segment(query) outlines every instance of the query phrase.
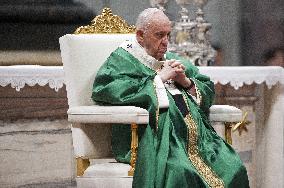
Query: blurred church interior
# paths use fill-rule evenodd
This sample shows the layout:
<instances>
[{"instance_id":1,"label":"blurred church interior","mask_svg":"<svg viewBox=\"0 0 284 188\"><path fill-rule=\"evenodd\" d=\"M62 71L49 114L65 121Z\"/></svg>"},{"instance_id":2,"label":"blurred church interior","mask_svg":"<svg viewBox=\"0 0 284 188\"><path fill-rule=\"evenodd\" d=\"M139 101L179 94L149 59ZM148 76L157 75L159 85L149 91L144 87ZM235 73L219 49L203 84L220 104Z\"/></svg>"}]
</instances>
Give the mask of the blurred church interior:
<instances>
[{"instance_id":1,"label":"blurred church interior","mask_svg":"<svg viewBox=\"0 0 284 188\"><path fill-rule=\"evenodd\" d=\"M20 65L20 73L25 73L27 64L48 67L62 67L59 43L58 39L65 34L72 34L79 26L88 25L95 16L99 15L104 7L110 7L114 14L121 16L129 25L134 25L139 12L152 6L159 0L12 0L0 0L0 101L0 187L60 187L76 187L75 161L73 155L71 132L66 113L68 108L65 86L62 79L56 82L32 80L27 81L30 77L26 75L26 80L17 80L18 76L8 69ZM245 68L240 73L240 78L235 80L215 81L216 96L215 103L233 105L248 113L247 119L250 123L241 130L232 133L233 141L233 146L239 153L248 170L251 188L284 187L284 91L283 87L284 81L284 61L284 0L271 0L267 1L259 0L209 0L203 7L205 21L211 24L210 35L210 43L215 51L212 63L208 65L214 67ZM163 5L165 12L174 23L180 19L180 7L176 0L167 0ZM191 0L186 6L191 20L195 19L198 6ZM250 79L239 83L242 79L242 73L246 73L246 67L255 74L250 75ZM263 72L253 71L254 67L265 67ZM267 73L268 77L263 80L259 77ZM269 66L277 66L270 71ZM220 125L216 125L216 129L221 129ZM36 73L31 69L31 75Z\"/></svg>"}]
</instances>

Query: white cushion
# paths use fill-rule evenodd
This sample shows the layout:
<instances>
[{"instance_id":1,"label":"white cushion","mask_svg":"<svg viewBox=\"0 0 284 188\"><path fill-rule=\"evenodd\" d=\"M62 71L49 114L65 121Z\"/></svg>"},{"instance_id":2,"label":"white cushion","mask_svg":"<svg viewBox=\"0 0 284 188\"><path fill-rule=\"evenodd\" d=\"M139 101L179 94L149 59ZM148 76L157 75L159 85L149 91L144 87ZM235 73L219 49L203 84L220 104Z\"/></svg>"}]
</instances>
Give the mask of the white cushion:
<instances>
[{"instance_id":1,"label":"white cushion","mask_svg":"<svg viewBox=\"0 0 284 188\"><path fill-rule=\"evenodd\" d=\"M91 160L91 164L85 171L83 176L81 177L77 177L76 179L78 188L114 188L112 187L121 188L131 188L132 186L133 177L132 176L128 176L128 172L130 169L130 165L128 164L118 163L113 159L94 159L96 160Z\"/></svg>"},{"instance_id":2,"label":"white cushion","mask_svg":"<svg viewBox=\"0 0 284 188\"><path fill-rule=\"evenodd\" d=\"M106 177L104 178L111 177L129 177L128 175L128 171L129 171L131 167L129 164L119 163L117 162L113 159L95 159L93 163L85 170L83 177Z\"/></svg>"},{"instance_id":3,"label":"white cushion","mask_svg":"<svg viewBox=\"0 0 284 188\"><path fill-rule=\"evenodd\" d=\"M69 108L68 112L68 121L72 122L87 123L125 123L129 124L132 123L143 124L147 124L149 120L149 115L147 110L138 107L132 106L103 106L94 105L90 106L80 106Z\"/></svg>"},{"instance_id":4,"label":"white cushion","mask_svg":"<svg viewBox=\"0 0 284 188\"><path fill-rule=\"evenodd\" d=\"M233 106L227 105L213 105L210 109L210 121L215 122L238 122L242 120L242 111L239 109Z\"/></svg>"},{"instance_id":5,"label":"white cushion","mask_svg":"<svg viewBox=\"0 0 284 188\"><path fill-rule=\"evenodd\" d=\"M117 177L111 178L106 178L98 177L100 178L95 177L91 178L87 177L78 177L76 178L77 186L75 187L80 188L132 188L132 183L133 179L132 177L128 177L116 178Z\"/></svg>"}]
</instances>

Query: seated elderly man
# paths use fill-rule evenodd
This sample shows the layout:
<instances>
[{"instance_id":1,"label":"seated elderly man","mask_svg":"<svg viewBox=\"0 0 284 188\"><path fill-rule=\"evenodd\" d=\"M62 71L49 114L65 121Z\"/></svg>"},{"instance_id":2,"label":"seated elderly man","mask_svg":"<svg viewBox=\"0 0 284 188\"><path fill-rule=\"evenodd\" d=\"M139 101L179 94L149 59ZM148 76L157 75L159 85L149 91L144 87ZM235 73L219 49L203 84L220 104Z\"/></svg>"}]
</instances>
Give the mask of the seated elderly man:
<instances>
[{"instance_id":1,"label":"seated elderly man","mask_svg":"<svg viewBox=\"0 0 284 188\"><path fill-rule=\"evenodd\" d=\"M219 137L211 126L208 118L209 110L214 98L214 85L209 78L199 73L197 68L189 62L173 53L167 52L167 47L171 30L171 24L167 16L161 10L150 8L145 10L138 16L136 27L136 41L127 41L122 44L110 55L97 74L93 87L92 99L100 104L123 105L132 105L147 109L150 115L149 125L139 126L139 142L138 155L133 182L133 187L149 188L208 187L222 187L247 188L249 184L246 170L236 152L223 139ZM112 146L115 157L120 162L130 163L130 126L113 126Z\"/></svg>"}]
</instances>

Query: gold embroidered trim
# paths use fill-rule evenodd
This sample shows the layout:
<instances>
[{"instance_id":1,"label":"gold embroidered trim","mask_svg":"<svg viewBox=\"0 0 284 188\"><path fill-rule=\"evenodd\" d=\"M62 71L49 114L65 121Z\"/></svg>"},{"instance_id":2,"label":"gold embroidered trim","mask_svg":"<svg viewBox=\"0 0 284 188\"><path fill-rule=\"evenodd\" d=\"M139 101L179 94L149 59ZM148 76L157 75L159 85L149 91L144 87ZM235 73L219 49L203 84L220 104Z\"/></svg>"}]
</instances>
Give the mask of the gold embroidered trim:
<instances>
[{"instance_id":1,"label":"gold embroidered trim","mask_svg":"<svg viewBox=\"0 0 284 188\"><path fill-rule=\"evenodd\" d=\"M155 94L157 101L156 117L156 132L158 129L158 125L159 121L158 123L159 119L159 104L156 88L156 84L153 80L153 83Z\"/></svg>"},{"instance_id":2,"label":"gold embroidered trim","mask_svg":"<svg viewBox=\"0 0 284 188\"><path fill-rule=\"evenodd\" d=\"M189 141L188 146L188 152L189 158L193 165L201 176L202 176L205 181L210 187L219 188L225 188L223 180L218 177L214 172L203 160L199 154L198 149L197 137L198 138L197 126L192 116L190 113L184 118L185 122L188 127L188 137ZM183 93L183 97L189 111L189 106L187 102L186 98Z\"/></svg>"}]
</instances>

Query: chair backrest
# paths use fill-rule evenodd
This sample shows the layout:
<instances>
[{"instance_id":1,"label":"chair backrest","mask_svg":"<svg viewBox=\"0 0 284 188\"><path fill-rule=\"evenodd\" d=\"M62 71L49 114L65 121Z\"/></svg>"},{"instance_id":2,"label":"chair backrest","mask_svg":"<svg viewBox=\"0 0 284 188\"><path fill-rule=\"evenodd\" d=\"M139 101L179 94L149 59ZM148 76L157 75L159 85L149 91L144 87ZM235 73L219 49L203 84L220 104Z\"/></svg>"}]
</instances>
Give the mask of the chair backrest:
<instances>
[{"instance_id":1,"label":"chair backrest","mask_svg":"<svg viewBox=\"0 0 284 188\"><path fill-rule=\"evenodd\" d=\"M65 80L67 92L68 102L69 108L77 106L90 105L94 104L91 98L92 85L98 70L100 67L111 53L113 51L125 40L132 40L135 38L135 34L70 34L62 36L59 40L62 60L63 64L63 68L65 73Z\"/></svg>"}]
</instances>

